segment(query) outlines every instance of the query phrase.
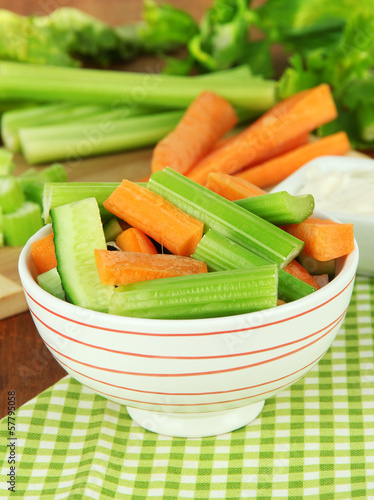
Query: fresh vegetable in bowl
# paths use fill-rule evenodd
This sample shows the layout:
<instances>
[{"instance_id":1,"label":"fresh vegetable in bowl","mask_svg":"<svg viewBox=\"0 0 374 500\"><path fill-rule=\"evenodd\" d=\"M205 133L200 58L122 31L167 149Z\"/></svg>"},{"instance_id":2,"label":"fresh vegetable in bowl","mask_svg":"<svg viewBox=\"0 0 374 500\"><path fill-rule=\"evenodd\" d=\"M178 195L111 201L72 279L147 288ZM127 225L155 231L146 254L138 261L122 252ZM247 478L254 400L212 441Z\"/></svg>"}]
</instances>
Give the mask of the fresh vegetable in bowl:
<instances>
[{"instance_id":1,"label":"fresh vegetable in bowl","mask_svg":"<svg viewBox=\"0 0 374 500\"><path fill-rule=\"evenodd\" d=\"M290 302L308 296L320 287L301 263L295 261L302 252L310 253L311 244L302 231L303 224L309 223L314 204L312 197L284 197L283 193L263 194L237 201L230 201L167 167L152 174L146 186L126 180L122 181L103 202L105 209L113 215L129 224L142 240L155 241L161 246L161 253L149 252L149 245L123 250L108 250L97 198L90 197L68 203L61 199L60 205L50 209L53 235L34 242L31 247L31 255L39 271L38 283L61 298L61 288L68 300L78 306L112 314L157 319L186 319L223 316L262 310L276 306L279 302ZM326 235L319 245L331 260L353 251L353 228L329 221L330 249ZM247 209L244 202L256 199L258 212L268 206L267 197L272 211L285 214L279 221L299 220L284 230ZM344 251L335 242L343 232L347 242ZM291 234L293 228L299 228L303 237L297 238ZM324 261L327 257L318 254L317 258ZM163 247L171 253L163 254ZM44 253L45 259L39 257Z\"/></svg>"}]
</instances>

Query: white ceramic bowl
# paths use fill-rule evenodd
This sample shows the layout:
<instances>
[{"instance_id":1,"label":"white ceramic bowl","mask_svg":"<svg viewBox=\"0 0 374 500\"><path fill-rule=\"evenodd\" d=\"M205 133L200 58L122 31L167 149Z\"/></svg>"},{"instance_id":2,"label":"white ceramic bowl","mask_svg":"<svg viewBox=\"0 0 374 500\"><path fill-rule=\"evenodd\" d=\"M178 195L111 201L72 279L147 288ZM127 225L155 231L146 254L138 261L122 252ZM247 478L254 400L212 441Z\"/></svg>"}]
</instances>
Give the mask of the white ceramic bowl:
<instances>
[{"instance_id":1,"label":"white ceramic bowl","mask_svg":"<svg viewBox=\"0 0 374 500\"><path fill-rule=\"evenodd\" d=\"M308 170L316 168L327 174L333 171L338 170L343 173L356 169L369 170L374 170L374 160L370 159L354 157L330 156L326 156L315 159L309 162L299 169L285 180L272 189L273 192L285 190L291 194L297 194L305 181ZM336 219L343 223L353 223L355 237L357 241L360 255L357 273L364 275L374 276L374 260L373 256L374 246L374 217L364 216L353 213L347 213L339 212L337 208L336 210L324 210L324 213L330 218ZM323 208L316 203L317 210Z\"/></svg>"},{"instance_id":2,"label":"white ceramic bowl","mask_svg":"<svg viewBox=\"0 0 374 500\"><path fill-rule=\"evenodd\" d=\"M35 279L36 273L30 255L30 243L51 231L47 225L32 237L22 251L19 261L19 271L29 308L40 335L54 357L66 371L83 384L108 399L125 406L133 420L145 428L162 434L186 437L198 437L221 434L243 426L258 416L266 399L283 390L305 375L325 354L338 332L350 301L358 259L358 248L346 258L339 259L338 274L329 284L306 298L265 311L220 318L191 320L156 320L121 317L87 310L55 298L39 287Z\"/></svg>"}]
</instances>

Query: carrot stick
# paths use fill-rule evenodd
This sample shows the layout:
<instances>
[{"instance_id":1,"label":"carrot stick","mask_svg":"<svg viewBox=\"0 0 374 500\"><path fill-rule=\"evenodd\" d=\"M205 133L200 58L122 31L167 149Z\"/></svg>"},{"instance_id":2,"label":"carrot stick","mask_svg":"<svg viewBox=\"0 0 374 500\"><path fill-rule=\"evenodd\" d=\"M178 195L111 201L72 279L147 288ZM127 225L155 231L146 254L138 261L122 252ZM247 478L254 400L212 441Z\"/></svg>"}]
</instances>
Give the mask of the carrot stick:
<instances>
[{"instance_id":1,"label":"carrot stick","mask_svg":"<svg viewBox=\"0 0 374 500\"><path fill-rule=\"evenodd\" d=\"M233 141L238 133L237 134L224 137L216 142L213 146L211 150L211 151L215 151L220 148L229 144Z\"/></svg>"},{"instance_id":2,"label":"carrot stick","mask_svg":"<svg viewBox=\"0 0 374 500\"><path fill-rule=\"evenodd\" d=\"M278 145L272 149L268 149L265 153L265 157L264 160L266 160L274 158L284 154L308 143L309 141L309 133L303 133L287 140L283 143ZM227 139L226 143L221 146L213 149L205 158L208 158L220 148L226 149L226 146L233 147L237 147L234 141L235 137L232 137ZM197 178L194 178L195 167L185 174L186 176L199 183L204 184L199 179L199 174L197 174ZM225 173L220 171L214 171L210 173ZM234 175L234 172L229 172L225 175ZM208 172L208 177L210 175Z\"/></svg>"},{"instance_id":3,"label":"carrot stick","mask_svg":"<svg viewBox=\"0 0 374 500\"><path fill-rule=\"evenodd\" d=\"M285 271L298 278L317 289L321 288L320 287L313 277L297 260L293 259L288 265L284 267L284 271Z\"/></svg>"},{"instance_id":4,"label":"carrot stick","mask_svg":"<svg viewBox=\"0 0 374 500\"><path fill-rule=\"evenodd\" d=\"M176 170L181 173L185 173L204 157L212 148L217 141L236 125L238 118L234 109L230 103L223 98L210 91L205 91L196 98L187 109L185 113L175 129L159 142L154 149L151 164L152 172L162 169L168 166Z\"/></svg>"},{"instance_id":5,"label":"carrot stick","mask_svg":"<svg viewBox=\"0 0 374 500\"><path fill-rule=\"evenodd\" d=\"M327 219L325 220L314 217L310 217L302 223L283 226L283 229L297 238L305 242L304 253L320 261L325 261L343 256L352 252L354 248L354 241L353 224L349 223L337 223Z\"/></svg>"},{"instance_id":6,"label":"carrot stick","mask_svg":"<svg viewBox=\"0 0 374 500\"><path fill-rule=\"evenodd\" d=\"M266 191L243 179L227 174L217 172L213 172L209 174L206 186L207 188L216 193L231 201L233 201L254 196L266 194Z\"/></svg>"},{"instance_id":7,"label":"carrot stick","mask_svg":"<svg viewBox=\"0 0 374 500\"><path fill-rule=\"evenodd\" d=\"M225 173L234 173L244 168L264 162L270 158L283 153L288 143L297 137L310 132L319 126L336 118L337 110L329 86L325 83L314 88L303 91L277 104L227 144L214 151L197 164L188 174L190 178L201 184L205 185L209 172L219 171Z\"/></svg>"},{"instance_id":8,"label":"carrot stick","mask_svg":"<svg viewBox=\"0 0 374 500\"><path fill-rule=\"evenodd\" d=\"M38 274L41 274L57 266L57 262L55 254L55 248L53 239L54 235L52 233L32 243L30 248L31 256L34 262L37 269Z\"/></svg>"},{"instance_id":9,"label":"carrot stick","mask_svg":"<svg viewBox=\"0 0 374 500\"><path fill-rule=\"evenodd\" d=\"M118 286L134 282L201 273L207 273L207 263L189 257L165 254L156 254L152 255L138 252L112 251L96 249L94 252L97 266L100 278L103 284L109 284Z\"/></svg>"},{"instance_id":10,"label":"carrot stick","mask_svg":"<svg viewBox=\"0 0 374 500\"><path fill-rule=\"evenodd\" d=\"M138 184L124 179L103 204L106 209L132 226L142 230L146 234L175 254L188 256L194 253L195 249L203 234L203 222L184 212L161 196Z\"/></svg>"},{"instance_id":11,"label":"carrot stick","mask_svg":"<svg viewBox=\"0 0 374 500\"><path fill-rule=\"evenodd\" d=\"M157 249L149 238L144 232L139 229L135 228L129 228L122 232L116 239L116 243L119 248L124 251L133 252L137 252L149 254L158 254Z\"/></svg>"},{"instance_id":12,"label":"carrot stick","mask_svg":"<svg viewBox=\"0 0 374 500\"><path fill-rule=\"evenodd\" d=\"M344 155L352 149L346 132L339 132L334 134L310 143L293 150L285 154L274 158L257 166L250 167L235 174L239 178L246 180L262 188L277 184L282 181L305 164L315 158L326 155Z\"/></svg>"}]
</instances>

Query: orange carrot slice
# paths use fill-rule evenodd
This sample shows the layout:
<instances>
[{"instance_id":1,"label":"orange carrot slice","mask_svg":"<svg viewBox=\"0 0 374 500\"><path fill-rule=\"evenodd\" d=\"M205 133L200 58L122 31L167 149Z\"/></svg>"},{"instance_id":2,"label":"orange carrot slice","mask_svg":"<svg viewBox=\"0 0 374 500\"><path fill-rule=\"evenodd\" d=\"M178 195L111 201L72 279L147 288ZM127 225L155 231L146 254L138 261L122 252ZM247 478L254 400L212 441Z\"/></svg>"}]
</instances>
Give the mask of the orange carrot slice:
<instances>
[{"instance_id":1,"label":"orange carrot slice","mask_svg":"<svg viewBox=\"0 0 374 500\"><path fill-rule=\"evenodd\" d=\"M282 181L305 164L315 158L326 155L344 155L350 151L351 147L347 134L344 132L339 132L295 149L283 155L274 158L257 166L250 167L235 174L238 177L246 180L260 187L269 187Z\"/></svg>"},{"instance_id":2,"label":"orange carrot slice","mask_svg":"<svg viewBox=\"0 0 374 500\"><path fill-rule=\"evenodd\" d=\"M284 271L285 271L298 278L308 284L318 289L320 288L319 284L317 283L313 277L299 262L294 259L288 264L288 265L284 267Z\"/></svg>"},{"instance_id":3,"label":"orange carrot slice","mask_svg":"<svg viewBox=\"0 0 374 500\"><path fill-rule=\"evenodd\" d=\"M207 188L216 193L231 201L233 201L254 196L266 194L266 191L251 183L243 179L227 174L217 172L213 172L209 174L206 186Z\"/></svg>"},{"instance_id":4,"label":"orange carrot slice","mask_svg":"<svg viewBox=\"0 0 374 500\"><path fill-rule=\"evenodd\" d=\"M283 152L288 143L297 137L310 132L319 126L336 118L337 112L330 88L327 84L322 84L314 88L303 91L279 103L263 115L226 145L214 151L197 164L188 174L190 178L201 184L205 184L209 173L215 171L226 173L234 173L244 168L261 163Z\"/></svg>"},{"instance_id":5,"label":"orange carrot slice","mask_svg":"<svg viewBox=\"0 0 374 500\"><path fill-rule=\"evenodd\" d=\"M113 251L96 249L94 252L97 266L100 278L103 284L109 284L118 286L134 282L201 273L207 273L207 263L189 257L165 254L156 254L152 255L143 253L135 252Z\"/></svg>"},{"instance_id":6,"label":"orange carrot slice","mask_svg":"<svg viewBox=\"0 0 374 500\"><path fill-rule=\"evenodd\" d=\"M149 238L144 232L139 229L135 228L129 228L122 232L116 239L116 243L119 248L124 251L145 253L148 254L158 254L157 249Z\"/></svg>"},{"instance_id":7,"label":"orange carrot slice","mask_svg":"<svg viewBox=\"0 0 374 500\"><path fill-rule=\"evenodd\" d=\"M327 220L311 217L301 223L289 225L283 227L284 230L305 242L304 253L318 260L325 261L343 256L352 252L354 248L354 241L353 224L347 223L339 223L326 219Z\"/></svg>"},{"instance_id":8,"label":"orange carrot slice","mask_svg":"<svg viewBox=\"0 0 374 500\"><path fill-rule=\"evenodd\" d=\"M37 269L38 274L44 273L57 266L57 262L55 254L55 248L53 238L54 236L52 232L50 234L40 239L33 242L30 248L31 256L34 262Z\"/></svg>"},{"instance_id":9,"label":"orange carrot slice","mask_svg":"<svg viewBox=\"0 0 374 500\"><path fill-rule=\"evenodd\" d=\"M142 230L147 235L168 249L174 254L188 256L192 255L203 234L203 222L189 215L159 195L136 183L124 179L103 204L106 209L132 226Z\"/></svg>"},{"instance_id":10,"label":"orange carrot slice","mask_svg":"<svg viewBox=\"0 0 374 500\"><path fill-rule=\"evenodd\" d=\"M204 157L212 148L216 142L235 126L238 120L237 114L231 104L223 98L210 91L205 91L196 98L187 109L185 113L175 129L159 142L154 149L151 164L152 172L165 168L167 166L176 170L181 173L185 173Z\"/></svg>"}]
</instances>

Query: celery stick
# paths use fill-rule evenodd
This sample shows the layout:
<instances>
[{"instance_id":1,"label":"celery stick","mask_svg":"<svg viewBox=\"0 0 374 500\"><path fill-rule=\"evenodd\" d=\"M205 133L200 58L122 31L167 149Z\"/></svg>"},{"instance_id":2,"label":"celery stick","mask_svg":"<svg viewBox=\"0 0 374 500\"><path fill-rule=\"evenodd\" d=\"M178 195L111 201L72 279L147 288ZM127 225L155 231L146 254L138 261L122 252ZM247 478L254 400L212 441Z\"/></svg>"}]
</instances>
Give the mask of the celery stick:
<instances>
[{"instance_id":1,"label":"celery stick","mask_svg":"<svg viewBox=\"0 0 374 500\"><path fill-rule=\"evenodd\" d=\"M192 257L206 262L209 271L217 271L242 268L248 268L266 265L267 260L257 255L226 237L211 229L208 230L199 243ZM315 291L315 288L300 280L284 270L280 269L278 275L278 298L286 302L290 302L301 298Z\"/></svg>"},{"instance_id":2,"label":"celery stick","mask_svg":"<svg viewBox=\"0 0 374 500\"><path fill-rule=\"evenodd\" d=\"M61 101L102 104L111 104L117 100L122 101L124 105L130 102L140 102L144 105L152 105L170 108L186 108L197 95L207 88L207 82L202 79L162 74L155 75L131 72L111 71L105 71L77 68L58 68L54 67L42 68L37 65L21 63L11 63L2 61L0 65L0 98L14 98L30 100ZM261 77L254 76L243 79L234 79L227 85L227 78L221 81L212 79L208 83L209 89L228 99L234 106L263 112L273 106L276 101L276 81L266 80Z\"/></svg>"},{"instance_id":3,"label":"celery stick","mask_svg":"<svg viewBox=\"0 0 374 500\"><path fill-rule=\"evenodd\" d=\"M109 313L118 315L157 319L188 319L226 316L262 310L276 306L277 300L277 267L273 263L264 266L248 269L241 269L169 278L164 278L135 283L116 288L112 296L109 308Z\"/></svg>"},{"instance_id":4,"label":"celery stick","mask_svg":"<svg viewBox=\"0 0 374 500\"><path fill-rule=\"evenodd\" d=\"M34 168L30 168L24 172L18 177L19 183L24 194L25 198L36 203L40 205L42 204L42 199L44 183L40 179L38 171Z\"/></svg>"},{"instance_id":5,"label":"celery stick","mask_svg":"<svg viewBox=\"0 0 374 500\"><path fill-rule=\"evenodd\" d=\"M3 222L3 214L1 204L0 207L0 247L4 246L4 239Z\"/></svg>"},{"instance_id":6,"label":"celery stick","mask_svg":"<svg viewBox=\"0 0 374 500\"><path fill-rule=\"evenodd\" d=\"M91 197L95 197L98 204L101 217L107 219L114 216L103 207L103 203L118 186L120 182L54 182L50 183L48 182L44 184L43 199L43 218L46 224L51 221L50 214L51 209L62 205L85 199Z\"/></svg>"},{"instance_id":7,"label":"celery stick","mask_svg":"<svg viewBox=\"0 0 374 500\"><path fill-rule=\"evenodd\" d=\"M304 242L289 235L283 230L220 196L168 167L152 174L146 186L194 217L203 221L205 225L205 231L213 229L269 261L277 264L282 268L286 265L301 252L304 246Z\"/></svg>"},{"instance_id":8,"label":"celery stick","mask_svg":"<svg viewBox=\"0 0 374 500\"><path fill-rule=\"evenodd\" d=\"M93 115L81 117L73 122L83 124L87 123L100 125L103 127L109 127L109 122L126 119L132 117L150 115L162 112L158 107L152 106L143 106L135 103L131 106L113 106L113 109L105 109L98 112ZM63 123L67 125L73 121L67 120Z\"/></svg>"},{"instance_id":9,"label":"celery stick","mask_svg":"<svg viewBox=\"0 0 374 500\"><path fill-rule=\"evenodd\" d=\"M8 175L14 170L15 166L13 160L13 156L12 152L7 150L7 149L0 147L0 176Z\"/></svg>"},{"instance_id":10,"label":"celery stick","mask_svg":"<svg viewBox=\"0 0 374 500\"><path fill-rule=\"evenodd\" d=\"M35 107L23 109L17 109L8 111L3 114L1 124L1 135L4 143L11 151L16 152L21 151L21 146L19 138L19 132L20 128L47 125L54 123L63 123L66 121L78 120L92 115L104 110L104 107L90 104L79 106L73 103L59 103L55 104L46 104Z\"/></svg>"},{"instance_id":11,"label":"celery stick","mask_svg":"<svg viewBox=\"0 0 374 500\"><path fill-rule=\"evenodd\" d=\"M171 111L149 115L132 117L110 121L102 126L96 123L82 125L81 123L29 128L24 128L19 130L22 151L29 163L33 164L59 160L73 160L91 156L129 150L141 147L150 146L155 144L175 127L183 115L183 111Z\"/></svg>"},{"instance_id":12,"label":"celery stick","mask_svg":"<svg viewBox=\"0 0 374 500\"><path fill-rule=\"evenodd\" d=\"M106 242L113 241L115 241L118 236L123 232L123 230L117 218L116 217L112 217L104 223L103 227L104 231L104 234Z\"/></svg>"},{"instance_id":13,"label":"celery stick","mask_svg":"<svg viewBox=\"0 0 374 500\"><path fill-rule=\"evenodd\" d=\"M10 175L6 176L0 177L0 204L2 207L3 213L6 214L13 212L21 206L25 199L21 188L18 179L13 176Z\"/></svg>"},{"instance_id":14,"label":"celery stick","mask_svg":"<svg viewBox=\"0 0 374 500\"><path fill-rule=\"evenodd\" d=\"M67 182L67 172L65 166L60 163L55 163L39 171L39 175L42 181L47 182Z\"/></svg>"},{"instance_id":15,"label":"celery stick","mask_svg":"<svg viewBox=\"0 0 374 500\"><path fill-rule=\"evenodd\" d=\"M41 207L37 204L26 200L16 211L3 216L4 239L7 246L17 246L24 245L33 234L43 226L43 222L41 216Z\"/></svg>"},{"instance_id":16,"label":"celery stick","mask_svg":"<svg viewBox=\"0 0 374 500\"><path fill-rule=\"evenodd\" d=\"M16 61L8 61L2 60L0 64L1 75L4 76L22 77L26 71L29 76L39 76L45 78L61 80L59 79L64 78L73 77L78 81L82 82L93 77L96 81L107 82L110 80L123 81L123 72L115 70L111 71L99 69L82 70L82 68L77 68L81 71L68 71L75 68L47 65L39 65L31 63L24 63ZM126 80L130 80L136 83L142 83L145 87L149 82L149 78L162 78L166 77L166 81L180 82L192 79L204 82L213 80L227 82L236 79L243 81L250 81L255 78L248 65L244 64L239 66L209 73L189 77L166 74L143 73L126 71Z\"/></svg>"},{"instance_id":17,"label":"celery stick","mask_svg":"<svg viewBox=\"0 0 374 500\"><path fill-rule=\"evenodd\" d=\"M34 168L30 168L21 174L18 178L23 192L26 198L27 199L35 202L42 206L44 184L47 182L67 182L67 173L65 167L61 164L57 163L47 167L40 171L38 171Z\"/></svg>"},{"instance_id":18,"label":"celery stick","mask_svg":"<svg viewBox=\"0 0 374 500\"><path fill-rule=\"evenodd\" d=\"M56 267L37 276L37 279L39 286L49 293L62 300L66 300L65 293L63 289L61 279Z\"/></svg>"},{"instance_id":19,"label":"celery stick","mask_svg":"<svg viewBox=\"0 0 374 500\"><path fill-rule=\"evenodd\" d=\"M235 201L236 204L251 212L276 225L282 225L300 223L312 215L315 205L313 196L311 194L299 195L292 195L285 191L280 191L238 200Z\"/></svg>"}]
</instances>

